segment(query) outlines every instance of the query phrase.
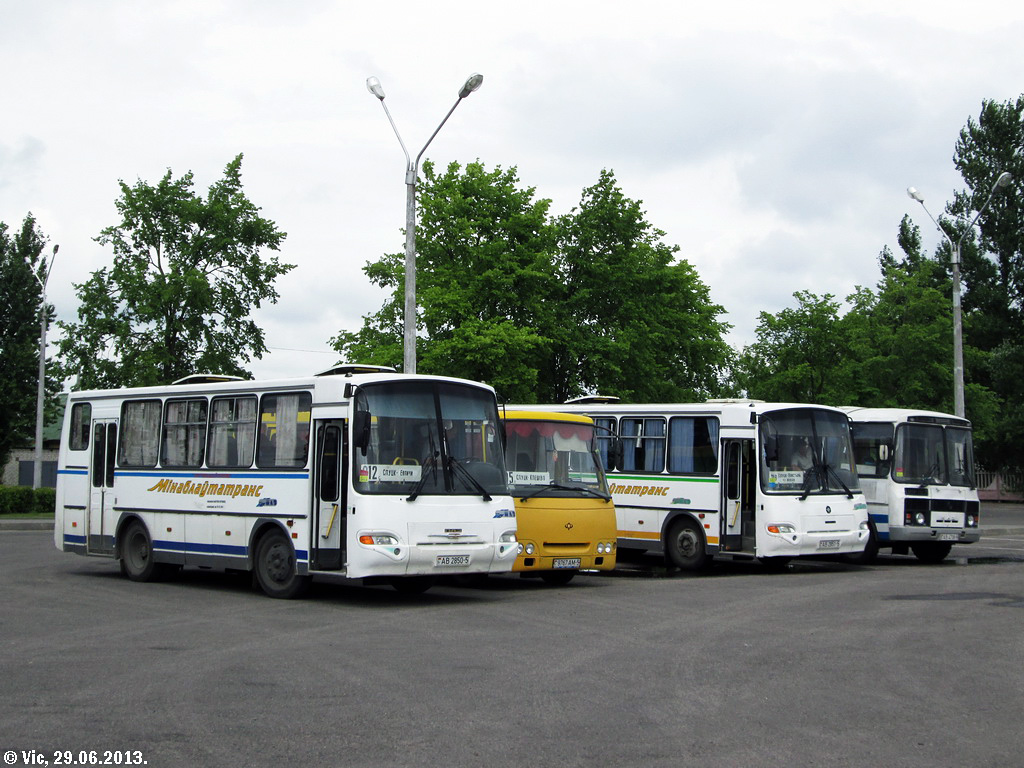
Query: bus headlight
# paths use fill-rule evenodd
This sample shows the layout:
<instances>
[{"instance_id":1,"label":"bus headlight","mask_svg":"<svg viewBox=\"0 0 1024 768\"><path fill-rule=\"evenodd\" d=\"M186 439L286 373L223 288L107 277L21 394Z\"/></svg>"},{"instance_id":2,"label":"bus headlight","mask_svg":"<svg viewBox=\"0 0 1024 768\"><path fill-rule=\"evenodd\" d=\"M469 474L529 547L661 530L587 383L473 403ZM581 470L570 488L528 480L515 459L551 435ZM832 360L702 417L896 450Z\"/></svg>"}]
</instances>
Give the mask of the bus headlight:
<instances>
[{"instance_id":1,"label":"bus headlight","mask_svg":"<svg viewBox=\"0 0 1024 768\"><path fill-rule=\"evenodd\" d=\"M917 525L927 525L927 516L922 512L918 512L915 516L915 521Z\"/></svg>"},{"instance_id":2,"label":"bus headlight","mask_svg":"<svg viewBox=\"0 0 1024 768\"><path fill-rule=\"evenodd\" d=\"M859 529L862 531L866 531L870 530L869 523L865 520L866 521L861 521L859 525Z\"/></svg>"},{"instance_id":3,"label":"bus headlight","mask_svg":"<svg viewBox=\"0 0 1024 768\"><path fill-rule=\"evenodd\" d=\"M365 545L390 546L394 546L399 543L397 538L391 535L385 534L364 534L359 537L359 542Z\"/></svg>"},{"instance_id":4,"label":"bus headlight","mask_svg":"<svg viewBox=\"0 0 1024 768\"><path fill-rule=\"evenodd\" d=\"M531 541L525 544L523 551L526 555L533 555L535 551L535 546Z\"/></svg>"},{"instance_id":5,"label":"bus headlight","mask_svg":"<svg viewBox=\"0 0 1024 768\"><path fill-rule=\"evenodd\" d=\"M977 527L978 523L977 517L974 515L967 515L966 520L966 527Z\"/></svg>"},{"instance_id":6,"label":"bus headlight","mask_svg":"<svg viewBox=\"0 0 1024 768\"><path fill-rule=\"evenodd\" d=\"M790 534L795 533L796 528L792 525L783 523L777 524L769 524L767 527L768 532L776 534Z\"/></svg>"},{"instance_id":7,"label":"bus headlight","mask_svg":"<svg viewBox=\"0 0 1024 768\"><path fill-rule=\"evenodd\" d=\"M499 543L503 543L507 544L516 543L516 531L508 531L500 535L499 540L498 538Z\"/></svg>"}]
</instances>

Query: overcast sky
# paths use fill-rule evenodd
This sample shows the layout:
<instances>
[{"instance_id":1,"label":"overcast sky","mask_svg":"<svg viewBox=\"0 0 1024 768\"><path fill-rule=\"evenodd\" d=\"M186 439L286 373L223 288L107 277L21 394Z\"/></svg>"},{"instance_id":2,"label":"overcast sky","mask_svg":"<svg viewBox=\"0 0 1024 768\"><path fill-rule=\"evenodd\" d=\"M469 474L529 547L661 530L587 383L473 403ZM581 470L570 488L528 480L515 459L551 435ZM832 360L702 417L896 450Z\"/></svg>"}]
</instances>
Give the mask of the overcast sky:
<instances>
[{"instance_id":1,"label":"overcast sky","mask_svg":"<svg viewBox=\"0 0 1024 768\"><path fill-rule=\"evenodd\" d=\"M796 289L844 296L879 279L877 255L886 244L895 251L900 218L911 212L931 251L940 236L904 190L915 185L935 216L963 185L951 162L958 133L986 99L1004 102L1024 94L1024 6L1003 2L689 2L519 1L515 3L188 0L179 2L0 0L0 219L15 231L30 210L59 252L47 295L64 320L77 316L74 287L112 259L92 238L115 222L118 181L157 183L169 167L176 178L191 170L201 195L240 152L246 195L288 235L280 256L297 267L278 283L280 302L256 313L272 353L251 365L256 377L306 375L335 363L326 343L339 329L354 330L385 298L361 272L365 263L404 248L405 158L379 103L365 88L366 77L377 75L404 141L414 156L447 112L468 74L483 73L484 85L461 104L425 154L437 163L482 161L488 168L517 166L521 184L552 200L551 214L568 213L604 168L613 170L626 197L641 200L648 218L696 269L735 328L728 339L736 346L752 342L759 312L791 307Z\"/></svg>"}]
</instances>

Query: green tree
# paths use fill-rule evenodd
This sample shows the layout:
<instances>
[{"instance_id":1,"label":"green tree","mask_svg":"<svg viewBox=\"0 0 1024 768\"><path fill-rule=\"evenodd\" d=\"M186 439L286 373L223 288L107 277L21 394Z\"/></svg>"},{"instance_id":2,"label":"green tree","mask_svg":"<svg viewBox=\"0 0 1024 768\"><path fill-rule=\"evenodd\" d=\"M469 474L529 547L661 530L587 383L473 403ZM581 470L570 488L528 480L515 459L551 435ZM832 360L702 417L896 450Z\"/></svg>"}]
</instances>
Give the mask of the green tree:
<instances>
[{"instance_id":1,"label":"green tree","mask_svg":"<svg viewBox=\"0 0 1024 768\"><path fill-rule=\"evenodd\" d=\"M12 448L31 444L33 440L37 399L39 354L41 289L35 275L42 277L45 259L42 254L47 241L31 213L26 216L20 231L11 236L5 223L0 222L0 467L5 464ZM47 376L47 395L52 396L56 387L53 378ZM47 324L53 319L53 307L47 304Z\"/></svg>"},{"instance_id":2,"label":"green tree","mask_svg":"<svg viewBox=\"0 0 1024 768\"><path fill-rule=\"evenodd\" d=\"M755 342L742 350L736 362L734 377L737 385L751 398L773 401L816 403L836 403L845 400L848 395L842 363L849 347L848 335L840 313L840 304L831 293L820 296L808 291L799 291L793 294L798 304L795 308L787 308L775 315L765 312L760 312Z\"/></svg>"},{"instance_id":3,"label":"green tree","mask_svg":"<svg viewBox=\"0 0 1024 768\"><path fill-rule=\"evenodd\" d=\"M418 314L417 369L420 373L454 375L489 382L509 399L522 400L534 397L538 368L550 340L543 335L552 314L544 299L551 298L550 231L547 221L548 199L534 199L534 188L520 188L516 168L487 170L478 162L463 167L453 162L440 175L430 161L426 161L418 188L417 254L417 300ZM404 286L404 254L396 252L364 267L371 282L392 290L391 298L374 314L366 317L359 332L340 332L331 342L344 359L400 367L402 359Z\"/></svg>"},{"instance_id":4,"label":"green tree","mask_svg":"<svg viewBox=\"0 0 1024 768\"><path fill-rule=\"evenodd\" d=\"M996 192L978 220L980 238L967 231L961 255L963 282L964 342L967 416L974 421L980 462L991 468L1024 468L1024 392L1019 385L1024 379L1024 203L1019 180L1024 179L1024 95L1011 102L984 101L977 120L969 118L957 141L954 161L968 189L956 193L946 212L955 218L947 224L955 241L962 235L968 223L989 199L996 178L1004 171L1010 172L1015 180L1010 188Z\"/></svg>"},{"instance_id":5,"label":"green tree","mask_svg":"<svg viewBox=\"0 0 1024 768\"><path fill-rule=\"evenodd\" d=\"M425 162L419 198L417 290L420 322L418 371L461 376L491 382L507 399L522 402L558 402L593 390L634 400L687 399L715 391L730 350L721 337L727 326L716 319L724 310L709 301L709 292L687 262L674 262L675 249L659 242L663 234L645 221L639 202L626 199L609 171L603 172L597 185L584 191L580 206L564 217L548 219L549 200L536 198L533 187L521 188L515 169L486 171L480 163L449 165L444 175ZM401 310L404 293L402 254L390 254L364 268L373 283L392 288L392 297L355 332L341 332L332 343L345 359L397 366L401 359Z\"/></svg>"},{"instance_id":6,"label":"green tree","mask_svg":"<svg viewBox=\"0 0 1024 768\"><path fill-rule=\"evenodd\" d=\"M584 190L578 207L556 221L558 240L556 263L562 294L559 304L568 313L567 322L561 323L547 389L554 393L556 402L592 391L634 402L686 402L719 394L732 351L722 337L730 326L719 320L725 309L710 300L710 292L690 263L676 257L679 247L662 242L665 233L648 223L640 201L626 198L610 170L603 170L596 184Z\"/></svg>"},{"instance_id":7,"label":"green tree","mask_svg":"<svg viewBox=\"0 0 1024 768\"><path fill-rule=\"evenodd\" d=\"M61 375L76 379L79 388L164 384L191 373L204 371L247 376L244 364L266 352L263 332L249 315L264 302L277 303L274 280L294 267L274 257L262 258L261 249L278 250L285 236L272 221L264 218L242 190L240 153L226 166L223 178L212 184L204 200L194 192L192 171L175 180L169 170L155 186L139 180L133 187L120 181L121 196L115 203L121 222L102 231L96 241L114 250L113 266L95 271L87 282L76 285L79 301L78 322L58 323L65 333L60 341Z\"/></svg>"}]
</instances>

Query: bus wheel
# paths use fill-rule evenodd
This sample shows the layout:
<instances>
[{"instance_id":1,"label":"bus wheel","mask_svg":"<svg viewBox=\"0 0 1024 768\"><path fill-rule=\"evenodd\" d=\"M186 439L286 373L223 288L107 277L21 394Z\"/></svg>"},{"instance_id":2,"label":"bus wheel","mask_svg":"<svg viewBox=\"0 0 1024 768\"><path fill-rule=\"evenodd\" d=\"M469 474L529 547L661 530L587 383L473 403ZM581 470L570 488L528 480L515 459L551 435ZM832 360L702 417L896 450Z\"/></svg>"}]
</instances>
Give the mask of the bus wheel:
<instances>
[{"instance_id":1,"label":"bus wheel","mask_svg":"<svg viewBox=\"0 0 1024 768\"><path fill-rule=\"evenodd\" d=\"M260 538L256 548L255 575L258 585L269 597L286 599L298 597L309 588L310 576L298 576L294 548L284 532L278 529L272 529Z\"/></svg>"},{"instance_id":2,"label":"bus wheel","mask_svg":"<svg viewBox=\"0 0 1024 768\"><path fill-rule=\"evenodd\" d=\"M948 555L952 549L952 544L947 542L922 542L911 544L911 549L916 558L924 563L934 564L942 562Z\"/></svg>"},{"instance_id":3,"label":"bus wheel","mask_svg":"<svg viewBox=\"0 0 1024 768\"><path fill-rule=\"evenodd\" d=\"M688 517L682 515L669 526L666 542L666 553L670 563L674 566L683 570L698 570L705 567L709 561L705 548L703 533L694 521Z\"/></svg>"},{"instance_id":4,"label":"bus wheel","mask_svg":"<svg viewBox=\"0 0 1024 768\"><path fill-rule=\"evenodd\" d=\"M121 569L122 573L132 581L141 582L152 581L158 572L157 564L154 558L152 544L145 526L137 519L128 524L121 539L119 550Z\"/></svg>"},{"instance_id":5,"label":"bus wheel","mask_svg":"<svg viewBox=\"0 0 1024 768\"><path fill-rule=\"evenodd\" d=\"M398 577L391 580L391 586L402 595L416 595L424 593L434 585L435 581L434 577L428 576L410 576L406 577Z\"/></svg>"},{"instance_id":6,"label":"bus wheel","mask_svg":"<svg viewBox=\"0 0 1024 768\"><path fill-rule=\"evenodd\" d=\"M577 573L575 570L559 570L555 571L543 571L540 575L542 580L547 584L553 586L563 586L569 583Z\"/></svg>"},{"instance_id":7,"label":"bus wheel","mask_svg":"<svg viewBox=\"0 0 1024 768\"><path fill-rule=\"evenodd\" d=\"M879 547L874 524L869 521L869 536L863 551L858 553L848 553L843 556L846 562L861 565L867 565L875 562L879 551Z\"/></svg>"}]
</instances>

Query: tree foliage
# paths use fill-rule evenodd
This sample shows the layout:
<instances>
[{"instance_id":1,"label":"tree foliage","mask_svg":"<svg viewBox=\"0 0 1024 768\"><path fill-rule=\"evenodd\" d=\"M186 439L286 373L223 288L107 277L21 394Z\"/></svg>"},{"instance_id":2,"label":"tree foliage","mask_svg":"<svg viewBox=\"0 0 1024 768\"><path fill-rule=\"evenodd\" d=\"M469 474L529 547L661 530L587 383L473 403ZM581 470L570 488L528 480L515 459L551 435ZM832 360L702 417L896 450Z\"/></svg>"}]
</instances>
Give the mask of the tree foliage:
<instances>
[{"instance_id":1,"label":"tree foliage","mask_svg":"<svg viewBox=\"0 0 1024 768\"><path fill-rule=\"evenodd\" d=\"M241 153L226 166L223 178L213 183L204 199L194 192L192 171L175 180L170 169L155 186L140 180L132 186L120 181L121 196L115 203L121 222L102 231L95 241L113 249L113 262L76 287L79 299L78 322L59 323L65 333L60 343L61 374L76 379L80 388L105 387L167 383L190 373L205 371L247 376L244 364L266 352L263 332L249 314L265 302L276 303L275 279L293 268L276 257L263 258L262 249L278 250L285 236L244 194L241 183Z\"/></svg>"},{"instance_id":2,"label":"tree foliage","mask_svg":"<svg viewBox=\"0 0 1024 768\"><path fill-rule=\"evenodd\" d=\"M33 441L38 387L41 289L36 277L42 278L46 260L43 253L47 241L30 212L26 217L19 232L10 235L6 224L0 221L0 466L5 464L12 448L29 445ZM46 389L51 397L56 386L49 375ZM47 326L53 317L53 307L47 304Z\"/></svg>"},{"instance_id":3,"label":"tree foliage","mask_svg":"<svg viewBox=\"0 0 1024 768\"><path fill-rule=\"evenodd\" d=\"M452 164L441 174L427 161L419 188L419 221L417 227L418 372L464 376L492 383L506 399L522 402L557 402L595 390L633 400L690 399L715 391L729 351L721 336L727 326L717 320L723 309L709 301L709 292L688 263L674 260L676 249L660 242L664 234L647 223L639 202L625 198L610 171L603 171L596 185L584 190L579 206L563 217L548 217L549 200L535 198L535 188L521 186L515 168L486 170L481 163ZM392 297L355 332L340 332L332 342L344 359L399 366L402 356L402 303L405 295L403 254L390 254L364 268L373 283L392 289Z\"/></svg>"}]
</instances>

